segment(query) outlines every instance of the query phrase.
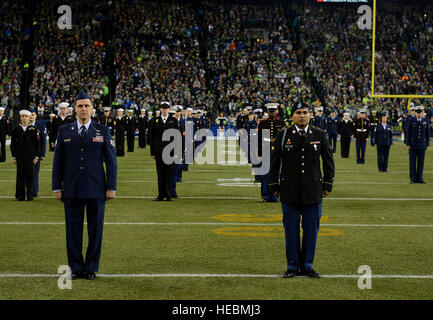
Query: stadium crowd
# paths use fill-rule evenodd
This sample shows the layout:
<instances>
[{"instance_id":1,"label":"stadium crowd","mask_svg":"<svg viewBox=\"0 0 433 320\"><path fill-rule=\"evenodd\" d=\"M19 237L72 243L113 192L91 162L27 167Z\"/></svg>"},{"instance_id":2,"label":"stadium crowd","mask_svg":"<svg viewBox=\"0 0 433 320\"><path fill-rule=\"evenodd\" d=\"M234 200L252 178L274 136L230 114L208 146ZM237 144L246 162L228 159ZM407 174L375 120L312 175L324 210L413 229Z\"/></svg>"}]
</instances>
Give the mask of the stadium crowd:
<instances>
[{"instance_id":1,"label":"stadium crowd","mask_svg":"<svg viewBox=\"0 0 433 320\"><path fill-rule=\"evenodd\" d=\"M161 101L168 101L172 104L209 110L232 117L247 105L259 108L270 102L280 103L279 116L287 119L291 105L299 100L312 106L324 106L326 115L333 107L338 111L351 110L353 116L362 107L390 110L394 121L400 119L407 105L405 100L371 99L371 30L359 30L357 23L359 17L356 6L310 6L249 5L205 0L199 8L187 3L144 1L109 1L109 13L101 9L102 3L92 5L79 0L79 10L73 11L73 30L60 30L57 26L58 15L53 15L53 6L44 0L37 18L38 35L34 53L34 76L30 87L31 107L38 110L40 117L47 119L50 113L57 113L57 105L63 101L67 102L83 88L92 96L101 115L103 106L133 108L137 116L142 108L155 109ZM376 93L403 94L424 94L433 92L433 21L430 6L409 6L404 12L394 6L378 7L376 50ZM21 21L16 15L18 5L7 2L1 5L2 24L1 41L2 66L0 96L2 105L8 109L17 105L19 92ZM107 56L114 47L115 87L111 86L105 67ZM112 27L112 41L104 43L103 31L108 13L115 22ZM423 103L430 111L432 102L426 99Z\"/></svg>"},{"instance_id":2,"label":"stadium crowd","mask_svg":"<svg viewBox=\"0 0 433 320\"><path fill-rule=\"evenodd\" d=\"M20 3L6 1L0 3L0 57L1 61L0 76L0 107L14 107L19 105L20 84L19 81L21 57L20 46L22 21L19 13L20 11Z\"/></svg>"}]
</instances>

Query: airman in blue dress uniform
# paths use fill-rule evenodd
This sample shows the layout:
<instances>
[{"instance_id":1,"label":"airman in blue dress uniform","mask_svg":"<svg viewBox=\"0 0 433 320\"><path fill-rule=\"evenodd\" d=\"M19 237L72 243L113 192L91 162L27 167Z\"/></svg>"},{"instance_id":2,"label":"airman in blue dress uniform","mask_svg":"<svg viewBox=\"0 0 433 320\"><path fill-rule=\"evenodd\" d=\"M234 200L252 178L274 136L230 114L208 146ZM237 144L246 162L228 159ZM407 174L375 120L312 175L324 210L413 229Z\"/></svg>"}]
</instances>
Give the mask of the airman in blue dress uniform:
<instances>
[{"instance_id":1,"label":"airman in blue dress uniform","mask_svg":"<svg viewBox=\"0 0 433 320\"><path fill-rule=\"evenodd\" d=\"M411 117L407 125L407 129L405 137L405 142L408 148L409 152L410 176L411 184L418 183L425 183L423 179L423 173L425 154L430 142L430 138L429 121L423 116L424 106L417 106L415 109L415 117Z\"/></svg>"},{"instance_id":2,"label":"airman in blue dress uniform","mask_svg":"<svg viewBox=\"0 0 433 320\"><path fill-rule=\"evenodd\" d=\"M92 280L96 278L95 272L98 272L101 251L105 204L109 200L115 197L117 177L117 168L116 151L109 127L97 123L91 117L93 107L90 98L85 92L81 92L77 98L75 109L77 116L77 120L59 128L54 155L52 175L52 188L56 198L64 203L66 230L66 236L68 263L72 271L72 279L85 278ZM84 213L85 209L87 214L88 245L85 260L82 254ZM106 173L103 167L105 161Z\"/></svg>"},{"instance_id":3,"label":"airman in blue dress uniform","mask_svg":"<svg viewBox=\"0 0 433 320\"><path fill-rule=\"evenodd\" d=\"M381 123L377 124L374 130L373 140L372 145L377 147L377 152L378 168L380 172L386 172L388 167L388 162L391 145L393 144L393 133L391 125L387 122L388 120L388 116L389 115L385 114L381 116Z\"/></svg>"},{"instance_id":4,"label":"airman in blue dress uniform","mask_svg":"<svg viewBox=\"0 0 433 320\"><path fill-rule=\"evenodd\" d=\"M334 108L327 119L327 131L331 147L333 153L336 153L337 144L338 128L339 121L337 117L336 116L336 112Z\"/></svg>"}]
</instances>

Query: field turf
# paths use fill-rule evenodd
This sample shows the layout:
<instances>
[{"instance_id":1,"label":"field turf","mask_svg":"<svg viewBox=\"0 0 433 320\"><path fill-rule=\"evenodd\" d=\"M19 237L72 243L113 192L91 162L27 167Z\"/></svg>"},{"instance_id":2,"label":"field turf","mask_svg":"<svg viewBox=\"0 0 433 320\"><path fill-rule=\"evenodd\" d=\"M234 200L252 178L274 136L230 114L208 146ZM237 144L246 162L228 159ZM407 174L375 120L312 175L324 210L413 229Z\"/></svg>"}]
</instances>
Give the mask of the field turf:
<instances>
[{"instance_id":1,"label":"field turf","mask_svg":"<svg viewBox=\"0 0 433 320\"><path fill-rule=\"evenodd\" d=\"M0 299L252 299L433 299L433 151L427 150L424 177L428 184L409 184L408 152L400 141L391 148L389 172L383 173L377 170L375 148L367 146L366 165L356 165L353 142L349 159L341 159L339 145L335 155L336 173L334 189L323 205L323 214L314 267L323 277L319 279L302 278L284 279L279 278L286 268L280 204L261 203L259 184L253 184L250 165L191 165L176 189L180 198L170 202L153 202L157 190L155 165L149 154L149 149L138 149L119 159L117 198L107 203L100 270L95 281L80 280L72 281L72 290L59 290L58 285L58 266L67 264L63 205L53 198L51 190L51 169L53 153L49 152L41 166L39 198L32 202L16 202L14 198L15 188L15 168L8 153L7 162L0 165ZM372 272L371 289L361 290L358 286L359 279L358 267L368 265Z\"/></svg>"}]
</instances>

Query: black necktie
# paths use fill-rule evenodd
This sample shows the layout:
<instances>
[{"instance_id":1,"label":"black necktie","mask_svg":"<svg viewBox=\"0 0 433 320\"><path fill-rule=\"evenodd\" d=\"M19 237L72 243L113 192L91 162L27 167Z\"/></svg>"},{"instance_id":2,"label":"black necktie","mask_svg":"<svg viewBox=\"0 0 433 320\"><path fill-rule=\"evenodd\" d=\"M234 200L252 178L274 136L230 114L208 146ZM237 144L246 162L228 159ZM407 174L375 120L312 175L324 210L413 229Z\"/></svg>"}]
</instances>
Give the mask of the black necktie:
<instances>
[{"instance_id":1,"label":"black necktie","mask_svg":"<svg viewBox=\"0 0 433 320\"><path fill-rule=\"evenodd\" d=\"M304 144L305 140L305 131L303 130L299 130L300 140L301 144Z\"/></svg>"},{"instance_id":2,"label":"black necktie","mask_svg":"<svg viewBox=\"0 0 433 320\"><path fill-rule=\"evenodd\" d=\"M86 137L87 133L86 127L84 125L81 127L81 131L80 136L82 138Z\"/></svg>"}]
</instances>

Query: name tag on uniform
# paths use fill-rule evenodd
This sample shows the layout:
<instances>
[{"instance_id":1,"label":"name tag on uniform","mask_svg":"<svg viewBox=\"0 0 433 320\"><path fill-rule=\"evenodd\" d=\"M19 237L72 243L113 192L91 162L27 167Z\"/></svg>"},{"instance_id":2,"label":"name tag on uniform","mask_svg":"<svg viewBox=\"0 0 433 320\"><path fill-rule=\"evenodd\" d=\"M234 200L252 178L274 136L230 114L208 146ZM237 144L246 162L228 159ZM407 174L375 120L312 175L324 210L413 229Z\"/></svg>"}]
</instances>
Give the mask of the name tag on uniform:
<instances>
[{"instance_id":1,"label":"name tag on uniform","mask_svg":"<svg viewBox=\"0 0 433 320\"><path fill-rule=\"evenodd\" d=\"M64 142L70 142L72 140L70 139L64 139Z\"/></svg>"},{"instance_id":2,"label":"name tag on uniform","mask_svg":"<svg viewBox=\"0 0 433 320\"><path fill-rule=\"evenodd\" d=\"M102 142L104 141L104 137L102 136L95 136L97 137L93 137L93 142Z\"/></svg>"},{"instance_id":3,"label":"name tag on uniform","mask_svg":"<svg viewBox=\"0 0 433 320\"><path fill-rule=\"evenodd\" d=\"M313 141L309 143L315 145L320 144L320 141Z\"/></svg>"}]
</instances>

